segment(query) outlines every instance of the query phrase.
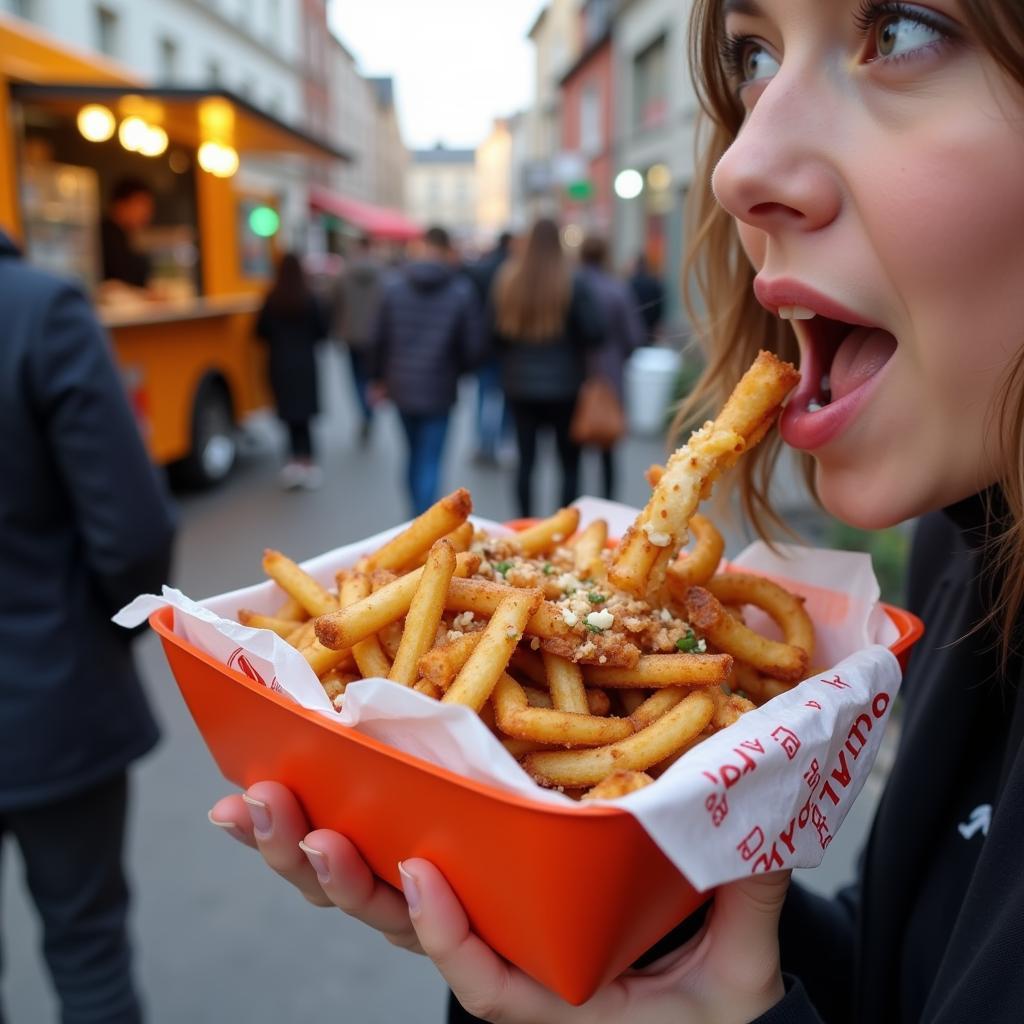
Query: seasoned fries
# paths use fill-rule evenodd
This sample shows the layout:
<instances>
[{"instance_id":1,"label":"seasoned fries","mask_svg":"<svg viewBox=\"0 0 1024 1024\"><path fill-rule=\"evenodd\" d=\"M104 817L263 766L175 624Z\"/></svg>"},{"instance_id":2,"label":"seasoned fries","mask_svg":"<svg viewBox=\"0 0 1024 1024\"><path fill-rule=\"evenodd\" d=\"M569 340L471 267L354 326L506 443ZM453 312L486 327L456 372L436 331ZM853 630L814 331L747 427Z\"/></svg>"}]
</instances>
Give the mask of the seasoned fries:
<instances>
[{"instance_id":1,"label":"seasoned fries","mask_svg":"<svg viewBox=\"0 0 1024 1024\"><path fill-rule=\"evenodd\" d=\"M338 574L334 594L279 552L266 551L263 567L289 597L272 616L239 609L240 622L274 631L299 649L337 707L344 701L347 686L357 678L387 678L432 700L470 707L538 783L594 799L625 795L649 784L688 749L804 676L813 653L813 630L801 600L766 579L718 571L725 543L713 524L695 511L719 474L764 436L797 376L794 369L763 352L714 421L706 424L667 463L649 470L653 497L617 549L609 546L607 524L599 519L578 532L580 511L570 507L511 536L488 536L468 521L473 502L465 489L446 496L382 546ZM756 605L776 621L784 634L781 641L757 635L741 619L743 605ZM696 539L691 552L679 552L690 530Z\"/></svg>"}]
</instances>

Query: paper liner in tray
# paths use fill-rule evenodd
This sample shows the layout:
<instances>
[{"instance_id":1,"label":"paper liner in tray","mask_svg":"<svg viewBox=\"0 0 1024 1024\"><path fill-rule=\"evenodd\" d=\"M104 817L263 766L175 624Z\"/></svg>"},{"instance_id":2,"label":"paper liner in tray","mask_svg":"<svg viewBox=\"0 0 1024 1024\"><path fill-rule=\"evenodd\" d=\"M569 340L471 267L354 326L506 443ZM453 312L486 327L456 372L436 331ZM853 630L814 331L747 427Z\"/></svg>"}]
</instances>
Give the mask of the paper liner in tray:
<instances>
[{"instance_id":1,"label":"paper liner in tray","mask_svg":"<svg viewBox=\"0 0 1024 1024\"><path fill-rule=\"evenodd\" d=\"M633 815L663 852L697 889L704 890L759 870L817 866L869 773L902 675L890 646L899 632L879 606L879 589L867 555L785 546L776 554L759 541L746 549L730 566L771 576L805 597L816 631L815 675L698 745L651 785L614 802ZM334 709L304 658L275 634L231 621L241 607L270 614L285 598L275 582L265 582L197 603L172 588L135 599L114 620L131 627L165 604L174 606L174 631L214 657L313 710L415 756L481 782L542 802L572 808L580 806L558 792L541 789L530 779L474 713L463 707L444 705L414 691L377 678L349 684L341 712ZM399 527L308 561L302 567L327 586L336 572L398 532ZM634 509L596 499L580 499L581 527L596 517L607 518L611 535L621 534L637 515ZM475 520L490 531L504 532L502 525ZM751 612L748 622L769 631Z\"/></svg>"}]
</instances>

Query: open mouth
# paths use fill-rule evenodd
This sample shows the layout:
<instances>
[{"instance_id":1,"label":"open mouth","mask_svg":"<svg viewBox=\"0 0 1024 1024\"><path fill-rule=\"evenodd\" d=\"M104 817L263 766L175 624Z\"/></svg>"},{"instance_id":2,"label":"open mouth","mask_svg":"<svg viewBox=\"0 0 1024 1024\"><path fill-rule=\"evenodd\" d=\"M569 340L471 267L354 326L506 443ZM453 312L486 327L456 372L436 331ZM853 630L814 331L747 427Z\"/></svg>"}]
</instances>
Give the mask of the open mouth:
<instances>
[{"instance_id":1,"label":"open mouth","mask_svg":"<svg viewBox=\"0 0 1024 1024\"><path fill-rule=\"evenodd\" d=\"M877 326L855 324L817 314L807 308L796 306L783 306L778 309L780 318L792 321L801 344L801 383L789 402L797 408L812 414L840 402L852 395L876 375L896 351L897 340L891 333Z\"/></svg>"}]
</instances>

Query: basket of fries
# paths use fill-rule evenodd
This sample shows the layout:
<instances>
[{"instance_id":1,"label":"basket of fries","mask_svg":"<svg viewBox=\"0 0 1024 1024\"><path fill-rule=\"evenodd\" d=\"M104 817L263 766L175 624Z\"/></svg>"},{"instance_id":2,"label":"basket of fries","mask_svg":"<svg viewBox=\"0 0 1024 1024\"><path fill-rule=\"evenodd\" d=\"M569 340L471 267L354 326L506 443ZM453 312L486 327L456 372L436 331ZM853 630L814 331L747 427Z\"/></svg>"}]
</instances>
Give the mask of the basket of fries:
<instances>
[{"instance_id":1,"label":"basket of fries","mask_svg":"<svg viewBox=\"0 0 1024 1024\"><path fill-rule=\"evenodd\" d=\"M412 523L299 565L277 552L264 553L265 582L198 603L166 587L162 598L139 598L118 619L128 625L149 615L192 715L225 777L244 787L266 777L281 781L298 795L313 825L349 835L378 876L397 886L399 860L421 855L437 865L457 892L477 933L493 948L570 1002L580 1004L701 904L713 887L751 872L817 864L867 775L900 680L900 662L922 630L914 616L881 604L864 555L755 546L724 567L720 536L695 510L717 472L763 434L764 404L780 397L747 400L746 423L729 407L656 475L653 501L641 512L590 498L519 530L470 518L470 495L457 490ZM696 538L690 552L679 554L688 531Z\"/></svg>"}]
</instances>

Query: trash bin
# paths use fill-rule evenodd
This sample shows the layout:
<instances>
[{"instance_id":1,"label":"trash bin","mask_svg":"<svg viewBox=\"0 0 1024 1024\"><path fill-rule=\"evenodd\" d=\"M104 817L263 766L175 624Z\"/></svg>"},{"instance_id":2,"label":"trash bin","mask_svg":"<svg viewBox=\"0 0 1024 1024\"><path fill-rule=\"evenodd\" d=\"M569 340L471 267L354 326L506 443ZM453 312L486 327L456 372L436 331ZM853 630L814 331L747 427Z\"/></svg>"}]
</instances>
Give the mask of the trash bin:
<instances>
[{"instance_id":1,"label":"trash bin","mask_svg":"<svg viewBox=\"0 0 1024 1024\"><path fill-rule=\"evenodd\" d=\"M626 364L624 378L627 415L631 432L638 435L657 435L665 432L669 409L674 399L676 386L682 363L680 352L660 347L641 347L633 352Z\"/></svg>"}]
</instances>

